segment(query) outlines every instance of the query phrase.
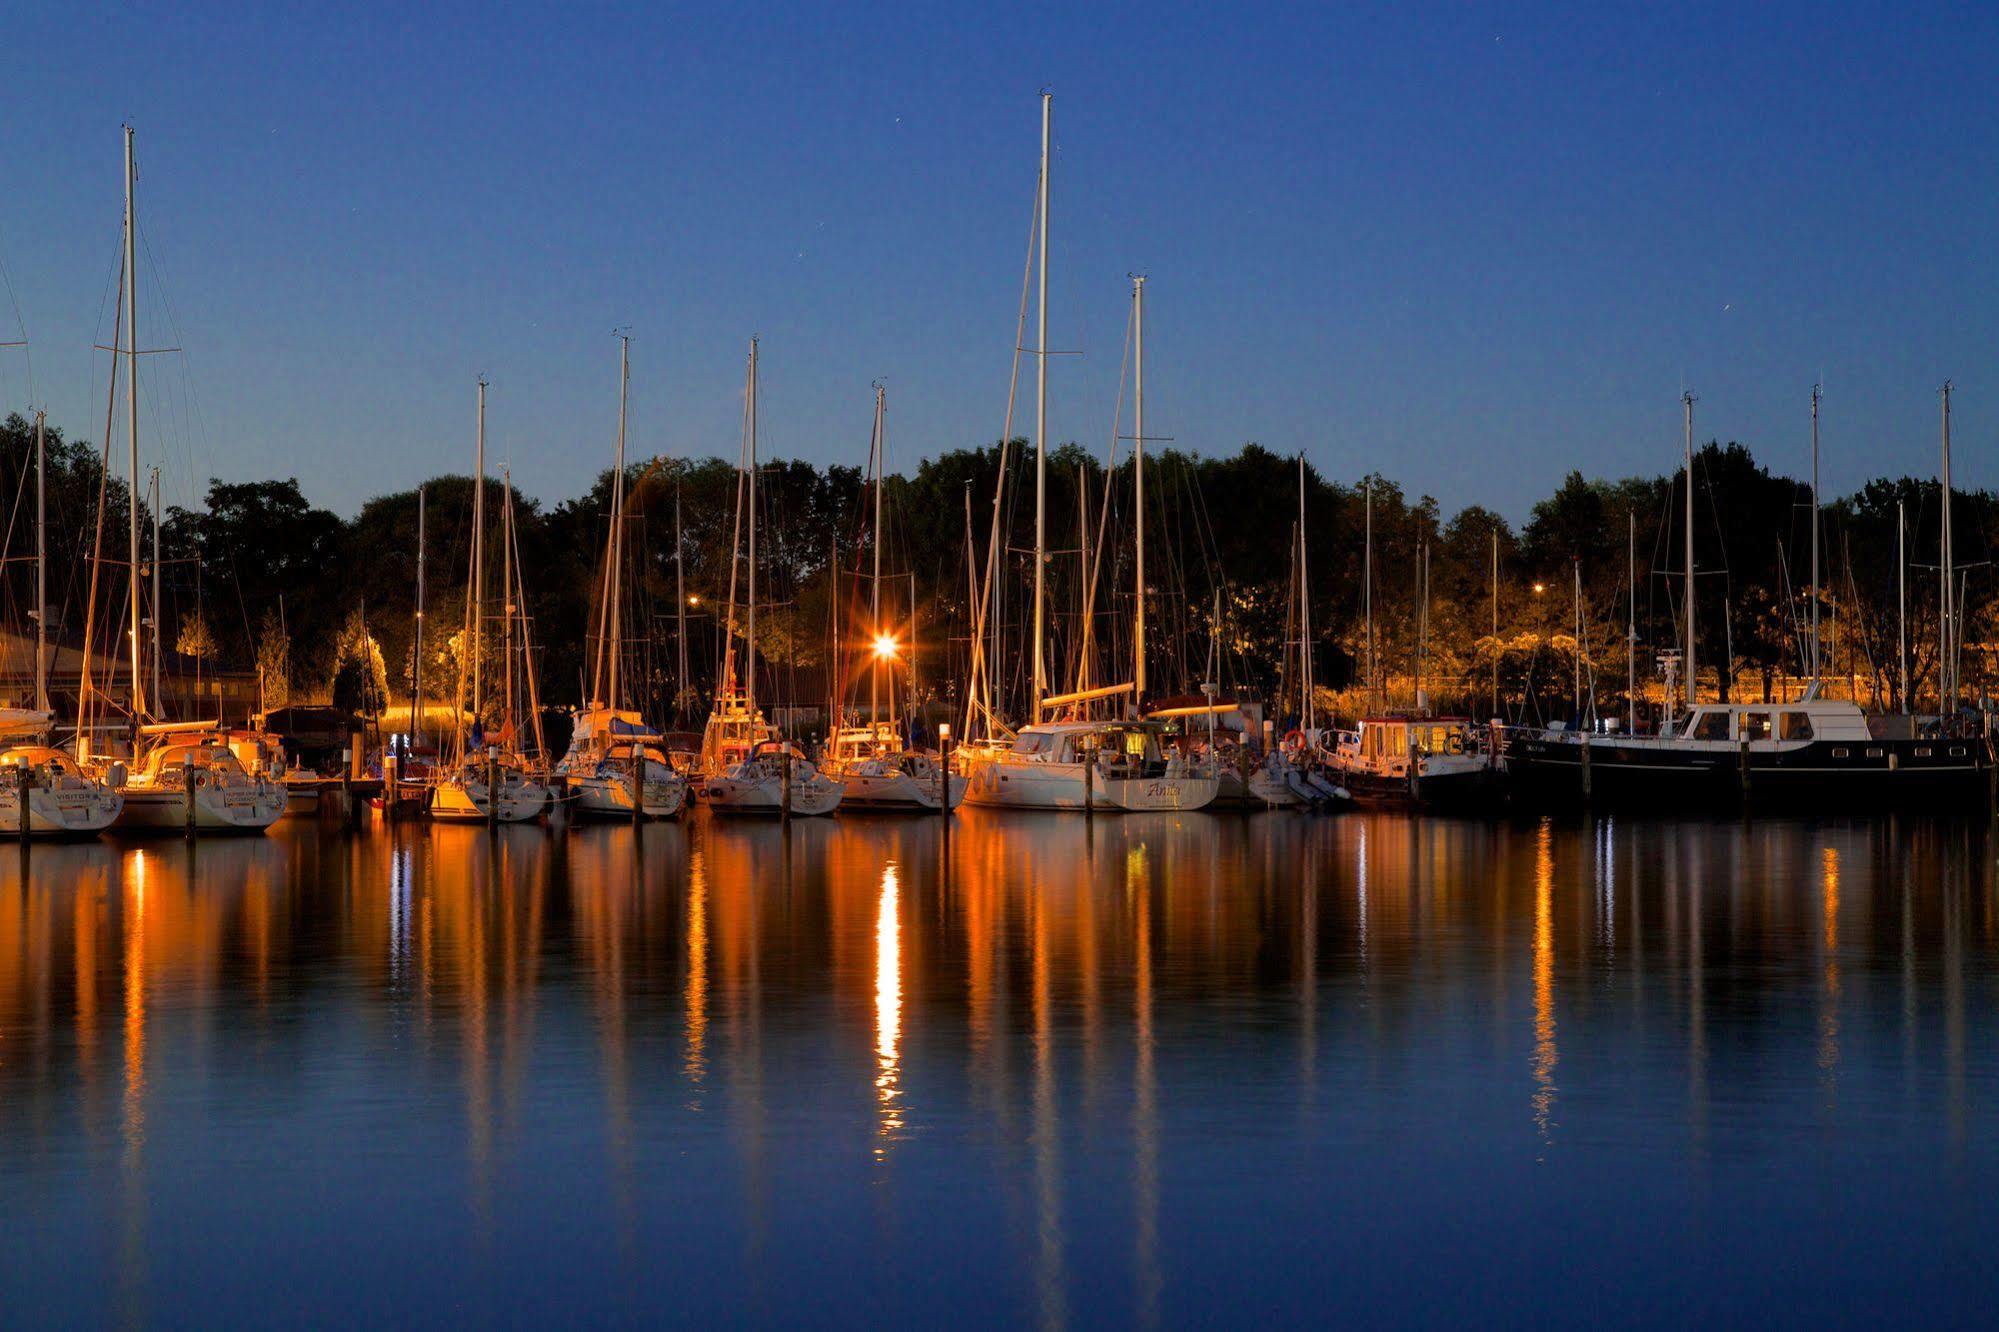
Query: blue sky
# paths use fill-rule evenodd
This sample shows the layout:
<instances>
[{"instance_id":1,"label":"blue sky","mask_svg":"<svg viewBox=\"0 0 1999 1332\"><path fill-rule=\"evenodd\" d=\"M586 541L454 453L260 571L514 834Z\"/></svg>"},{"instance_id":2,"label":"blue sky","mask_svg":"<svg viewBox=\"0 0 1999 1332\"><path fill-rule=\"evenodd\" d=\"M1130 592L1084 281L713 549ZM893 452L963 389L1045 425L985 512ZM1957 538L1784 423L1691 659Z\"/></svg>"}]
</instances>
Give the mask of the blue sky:
<instances>
[{"instance_id":1,"label":"blue sky","mask_svg":"<svg viewBox=\"0 0 1999 1332\"><path fill-rule=\"evenodd\" d=\"M893 454L903 460L998 436L1036 163L1039 87L1056 92L1052 342L1083 354L1053 363L1051 431L1100 449L1110 433L1131 270L1148 272L1148 431L1212 453L1255 439L1347 479L1375 468L1453 507L1478 500L1518 517L1571 467L1611 476L1672 466L1683 383L1700 395L1699 433L1748 441L1774 466L1805 467L1810 383L1824 377L1827 484L1839 488L1886 469L1934 473L1937 384L1955 377L1959 476L1999 485L1999 225L1998 6L1225 6L595 7L402 6L297 15L220 4L36 5L8 8L0 249L33 351L0 353L0 407L43 402L71 432L99 438L119 231L119 124L140 127L143 342L188 349L144 364L150 438L176 501L216 476L297 475L313 499L338 509L469 462L475 375L490 377L489 455L545 500L576 495L611 457L618 325L633 329L632 450L733 454L746 338L762 336L766 451L833 462L864 457L874 379L889 384Z\"/></svg>"}]
</instances>

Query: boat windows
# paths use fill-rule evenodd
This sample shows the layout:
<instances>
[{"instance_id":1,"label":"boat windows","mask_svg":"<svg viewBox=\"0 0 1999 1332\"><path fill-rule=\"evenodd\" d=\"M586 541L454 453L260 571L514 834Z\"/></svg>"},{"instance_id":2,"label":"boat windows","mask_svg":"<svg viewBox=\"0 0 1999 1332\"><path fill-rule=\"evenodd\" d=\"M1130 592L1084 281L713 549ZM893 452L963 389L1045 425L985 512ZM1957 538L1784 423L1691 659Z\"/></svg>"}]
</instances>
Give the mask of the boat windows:
<instances>
[{"instance_id":1,"label":"boat windows","mask_svg":"<svg viewBox=\"0 0 1999 1332\"><path fill-rule=\"evenodd\" d=\"M1729 715L1721 711L1704 711L1695 718L1691 731L1691 739L1698 741L1725 741L1729 739L1728 731Z\"/></svg>"},{"instance_id":2,"label":"boat windows","mask_svg":"<svg viewBox=\"0 0 1999 1332\"><path fill-rule=\"evenodd\" d=\"M1866 752L1866 757L1872 759L1877 759L1884 756L1885 751L1880 748L1869 748Z\"/></svg>"},{"instance_id":3,"label":"boat windows","mask_svg":"<svg viewBox=\"0 0 1999 1332\"><path fill-rule=\"evenodd\" d=\"M1015 741L1010 752L1017 756L1030 756L1043 752L1047 737L1039 734L1021 734Z\"/></svg>"},{"instance_id":4,"label":"boat windows","mask_svg":"<svg viewBox=\"0 0 1999 1332\"><path fill-rule=\"evenodd\" d=\"M1741 725L1740 738L1751 741L1766 741L1773 738L1773 721L1772 714L1768 712L1745 712L1740 715Z\"/></svg>"},{"instance_id":5,"label":"boat windows","mask_svg":"<svg viewBox=\"0 0 1999 1332\"><path fill-rule=\"evenodd\" d=\"M1781 714L1781 738L1785 740L1810 740L1814 738L1813 726L1808 712L1792 711Z\"/></svg>"},{"instance_id":6,"label":"boat windows","mask_svg":"<svg viewBox=\"0 0 1999 1332\"><path fill-rule=\"evenodd\" d=\"M1914 750L1915 756L1921 758L1933 757L1933 750L1929 747L1919 747Z\"/></svg>"}]
</instances>

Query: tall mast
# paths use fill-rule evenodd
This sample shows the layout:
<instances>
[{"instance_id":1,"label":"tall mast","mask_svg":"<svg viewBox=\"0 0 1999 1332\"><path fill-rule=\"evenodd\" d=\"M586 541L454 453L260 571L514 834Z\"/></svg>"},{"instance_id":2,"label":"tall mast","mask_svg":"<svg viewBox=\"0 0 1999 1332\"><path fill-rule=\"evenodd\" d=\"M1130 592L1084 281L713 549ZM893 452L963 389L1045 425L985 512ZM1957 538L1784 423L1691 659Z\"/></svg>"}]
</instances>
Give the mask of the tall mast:
<instances>
[{"instance_id":1,"label":"tall mast","mask_svg":"<svg viewBox=\"0 0 1999 1332\"><path fill-rule=\"evenodd\" d=\"M36 416L36 517L35 708L46 713L49 709L47 681L46 522L45 491L45 410L38 410Z\"/></svg>"},{"instance_id":2,"label":"tall mast","mask_svg":"<svg viewBox=\"0 0 1999 1332\"><path fill-rule=\"evenodd\" d=\"M1940 711L1947 716L1954 709L1956 688L1955 634L1955 600L1951 506L1950 402L1952 385L1947 379L1940 392L1942 405L1940 574L1941 590L1939 692Z\"/></svg>"},{"instance_id":3,"label":"tall mast","mask_svg":"<svg viewBox=\"0 0 1999 1332\"><path fill-rule=\"evenodd\" d=\"M135 721L147 711L141 669L141 590L139 556L140 532L138 394L136 379L138 329L135 224L136 163L134 153L134 127L124 126L125 201L124 246L126 321L128 464L128 538L129 662L131 675L132 713Z\"/></svg>"},{"instance_id":4,"label":"tall mast","mask_svg":"<svg viewBox=\"0 0 1999 1332\"><path fill-rule=\"evenodd\" d=\"M161 641L163 630L160 618L162 613L161 588L161 510L160 475L158 467L154 466L150 472L150 489L153 525L151 553L151 618L152 632L149 648L151 675L151 697L154 708L158 708L162 697L161 682Z\"/></svg>"},{"instance_id":5,"label":"tall mast","mask_svg":"<svg viewBox=\"0 0 1999 1332\"><path fill-rule=\"evenodd\" d=\"M502 551L503 563L502 599L503 675L502 695L507 727L514 727L515 707L514 689L515 663L513 642L514 584L512 505L510 467L502 466L503 490L501 500L503 523Z\"/></svg>"},{"instance_id":6,"label":"tall mast","mask_svg":"<svg viewBox=\"0 0 1999 1332\"><path fill-rule=\"evenodd\" d=\"M1913 711L1909 695L1906 611L1907 593L1906 533L1904 502L1898 499L1897 509L1898 636L1898 681L1901 707L1904 712Z\"/></svg>"},{"instance_id":7,"label":"tall mast","mask_svg":"<svg viewBox=\"0 0 1999 1332\"><path fill-rule=\"evenodd\" d=\"M477 389L477 425L475 437L475 473L471 564L472 572L471 604L469 608L472 688L471 699L475 722L482 713L482 638L483 600L484 471L485 399L486 382L481 376Z\"/></svg>"},{"instance_id":8,"label":"tall mast","mask_svg":"<svg viewBox=\"0 0 1999 1332\"><path fill-rule=\"evenodd\" d=\"M1686 486L1685 507L1686 592L1685 601L1685 698L1690 711L1697 698L1695 594L1693 430L1693 405L1696 399L1689 390L1683 393Z\"/></svg>"},{"instance_id":9,"label":"tall mast","mask_svg":"<svg viewBox=\"0 0 1999 1332\"><path fill-rule=\"evenodd\" d=\"M681 521L681 481L676 477L674 500L674 528L677 630L676 634L677 660L675 716L680 717L687 690L688 660L686 637L687 623L686 611L687 603L684 580L684 546Z\"/></svg>"},{"instance_id":10,"label":"tall mast","mask_svg":"<svg viewBox=\"0 0 1999 1332\"><path fill-rule=\"evenodd\" d=\"M627 409L629 378L629 335L621 333L619 407L612 498L612 523L607 570L608 680L606 703L615 712L620 702L620 668L622 637L621 585L623 568L622 541L625 524L625 466Z\"/></svg>"},{"instance_id":11,"label":"tall mast","mask_svg":"<svg viewBox=\"0 0 1999 1332\"><path fill-rule=\"evenodd\" d=\"M1819 448L1819 409L1822 393L1821 385L1814 384L1811 397L1812 431L1812 499L1810 561L1811 559L1809 694L1816 698L1821 677L1820 616L1820 531Z\"/></svg>"},{"instance_id":12,"label":"tall mast","mask_svg":"<svg viewBox=\"0 0 1999 1332\"><path fill-rule=\"evenodd\" d=\"M758 340L752 337L749 355L747 409L749 421L748 444L748 600L745 687L746 712L753 717L755 713L757 571L757 408Z\"/></svg>"},{"instance_id":13,"label":"tall mast","mask_svg":"<svg viewBox=\"0 0 1999 1332\"><path fill-rule=\"evenodd\" d=\"M1141 707L1146 690L1146 567L1145 563L1144 412L1144 275L1132 277L1135 342L1134 504L1136 561L1134 591L1135 606L1133 691L1135 700Z\"/></svg>"},{"instance_id":14,"label":"tall mast","mask_svg":"<svg viewBox=\"0 0 1999 1332\"><path fill-rule=\"evenodd\" d=\"M423 624L425 604L426 520L426 488L419 486L419 509L416 582L416 598L412 653L412 709L410 730L413 741L421 742L424 694L423 673Z\"/></svg>"},{"instance_id":15,"label":"tall mast","mask_svg":"<svg viewBox=\"0 0 1999 1332\"><path fill-rule=\"evenodd\" d=\"M1300 640L1300 675L1302 698L1302 718L1308 738L1312 735L1315 727L1315 709L1309 610L1309 586L1305 516L1306 467L1302 452L1298 459L1298 539L1297 548Z\"/></svg>"},{"instance_id":16,"label":"tall mast","mask_svg":"<svg viewBox=\"0 0 1999 1332\"><path fill-rule=\"evenodd\" d=\"M1373 481L1371 476L1364 484L1365 497L1363 583L1363 603L1365 626L1365 663L1367 698L1369 709L1375 709L1376 671L1375 637L1372 598L1373 581L1372 576L1372 503Z\"/></svg>"},{"instance_id":17,"label":"tall mast","mask_svg":"<svg viewBox=\"0 0 1999 1332\"><path fill-rule=\"evenodd\" d=\"M1496 720L1500 714L1499 691L1499 663L1501 646L1499 642L1499 551L1498 528L1496 524L1491 531L1491 635L1493 643L1491 671L1492 718Z\"/></svg>"},{"instance_id":18,"label":"tall mast","mask_svg":"<svg viewBox=\"0 0 1999 1332\"><path fill-rule=\"evenodd\" d=\"M1635 509L1627 512L1627 701L1626 734L1636 734L1636 715L1635 662L1637 641L1635 611Z\"/></svg>"},{"instance_id":19,"label":"tall mast","mask_svg":"<svg viewBox=\"0 0 1999 1332\"><path fill-rule=\"evenodd\" d=\"M871 482L873 490L871 599L870 604L871 642L878 643L882 634L881 609L881 546L883 453L885 448L885 388L878 382L875 387L873 438L871 449ZM870 709L869 713L870 743L878 732L879 714L879 689L882 660L880 653L875 651L870 657Z\"/></svg>"},{"instance_id":20,"label":"tall mast","mask_svg":"<svg viewBox=\"0 0 1999 1332\"><path fill-rule=\"evenodd\" d=\"M1038 270L1036 452L1035 549L1032 674L1033 719L1039 721L1046 682L1045 639L1046 485L1048 334L1048 243L1052 93L1042 92L1041 162L1038 186Z\"/></svg>"}]
</instances>

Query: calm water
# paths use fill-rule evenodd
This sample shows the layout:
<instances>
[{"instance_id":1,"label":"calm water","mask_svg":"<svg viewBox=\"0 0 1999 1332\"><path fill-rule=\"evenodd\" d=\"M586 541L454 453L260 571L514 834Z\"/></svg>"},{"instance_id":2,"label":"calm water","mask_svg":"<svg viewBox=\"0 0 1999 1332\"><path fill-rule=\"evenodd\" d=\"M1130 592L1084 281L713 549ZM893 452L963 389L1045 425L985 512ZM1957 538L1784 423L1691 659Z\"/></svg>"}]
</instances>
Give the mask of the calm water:
<instances>
[{"instance_id":1,"label":"calm water","mask_svg":"<svg viewBox=\"0 0 1999 1332\"><path fill-rule=\"evenodd\" d=\"M1984 828L1968 824L1475 823L1368 816L996 817L967 811L947 840L933 819L741 824L616 828L341 832L289 825L263 841L0 848L0 1319L12 1324L715 1322L1042 1324L1603 1322L1984 1323L1998 1270L1999 902Z\"/></svg>"}]
</instances>

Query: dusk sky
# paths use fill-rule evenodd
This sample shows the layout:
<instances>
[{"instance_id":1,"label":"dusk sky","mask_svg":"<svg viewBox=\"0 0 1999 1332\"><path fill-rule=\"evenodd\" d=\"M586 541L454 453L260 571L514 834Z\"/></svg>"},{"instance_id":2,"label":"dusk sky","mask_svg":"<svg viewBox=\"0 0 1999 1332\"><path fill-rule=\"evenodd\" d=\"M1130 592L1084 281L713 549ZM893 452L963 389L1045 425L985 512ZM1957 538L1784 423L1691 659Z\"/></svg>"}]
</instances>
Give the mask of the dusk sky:
<instances>
[{"instance_id":1,"label":"dusk sky","mask_svg":"<svg viewBox=\"0 0 1999 1332\"><path fill-rule=\"evenodd\" d=\"M999 435L1035 173L1040 87L1055 91L1052 344L1083 355L1053 362L1051 432L1101 451L1110 435L1130 271L1148 272L1148 431L1212 454L1254 439L1347 480L1377 469L1452 509L1476 500L1519 518L1571 468L1604 475L1665 472L1677 461L1683 384L1699 394L1698 434L1749 442L1773 468L1807 467L1809 386L1823 377L1827 484L1841 490L1884 470L1935 473L1938 384L1955 378L1959 480L1999 485L1999 93L1999 7L1883 5L1236 7L917 6L846 11L780 4L707 10L415 6L295 15L200 3L9 5L0 252L33 356L0 352L0 411L42 405L70 433L100 439L119 242L121 122L139 127L143 345L187 350L147 360L149 454L185 503L207 479L296 475L314 501L350 514L366 497L469 465L475 375L489 377L489 457L550 503L580 493L611 458L618 325L633 330L632 454L734 454L746 339L763 337L765 454L860 464L876 378L888 384L896 462ZM0 341L21 336L0 305Z\"/></svg>"}]
</instances>

